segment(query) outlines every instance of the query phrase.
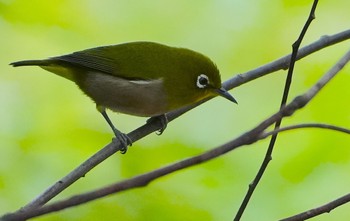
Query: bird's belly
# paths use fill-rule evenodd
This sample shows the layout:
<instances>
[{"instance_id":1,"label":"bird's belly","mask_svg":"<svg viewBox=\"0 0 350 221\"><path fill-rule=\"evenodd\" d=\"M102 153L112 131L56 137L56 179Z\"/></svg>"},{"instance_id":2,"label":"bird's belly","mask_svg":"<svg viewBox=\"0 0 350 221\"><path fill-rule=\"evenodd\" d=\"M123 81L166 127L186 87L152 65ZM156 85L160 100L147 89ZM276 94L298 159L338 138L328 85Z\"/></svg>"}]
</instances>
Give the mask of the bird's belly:
<instances>
[{"instance_id":1,"label":"bird's belly","mask_svg":"<svg viewBox=\"0 0 350 221\"><path fill-rule=\"evenodd\" d=\"M77 84L90 98L95 101L97 105L103 106L114 111L132 115L148 117L163 114L168 111L168 106L163 86L162 79L146 81L132 80L128 80L113 76L94 72L90 72L85 75L83 79L79 80Z\"/></svg>"}]
</instances>

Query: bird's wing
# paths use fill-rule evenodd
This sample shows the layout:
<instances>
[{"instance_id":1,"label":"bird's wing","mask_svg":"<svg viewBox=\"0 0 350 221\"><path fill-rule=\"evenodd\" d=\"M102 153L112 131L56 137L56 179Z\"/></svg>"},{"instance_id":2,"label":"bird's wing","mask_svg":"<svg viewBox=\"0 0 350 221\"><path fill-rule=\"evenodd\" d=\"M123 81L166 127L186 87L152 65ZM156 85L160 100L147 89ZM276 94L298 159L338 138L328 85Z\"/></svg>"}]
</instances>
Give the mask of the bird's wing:
<instances>
[{"instance_id":1,"label":"bird's wing","mask_svg":"<svg viewBox=\"0 0 350 221\"><path fill-rule=\"evenodd\" d=\"M180 51L167 46L149 42L135 42L131 43L127 43L123 44L99 47L76 52L70 54L52 58L53 60L66 62L69 64L75 65L114 76L132 80L142 80L157 79L161 78L164 73L178 69L178 67L184 59L174 59L180 57L175 52ZM147 77L144 77L145 73Z\"/></svg>"},{"instance_id":2,"label":"bird's wing","mask_svg":"<svg viewBox=\"0 0 350 221\"><path fill-rule=\"evenodd\" d=\"M56 60L63 61L71 64L80 66L85 68L92 69L96 71L101 72L112 75L118 75L118 69L116 66L116 64L112 58L105 56L101 53L103 49L99 49L95 48L97 49L91 49L83 51L75 52L71 54L55 57L54 57L50 59Z\"/></svg>"},{"instance_id":3,"label":"bird's wing","mask_svg":"<svg viewBox=\"0 0 350 221\"><path fill-rule=\"evenodd\" d=\"M173 61L175 56L173 48L156 43L150 42L131 42L122 44L98 47L72 53L72 54L65 55L52 58L53 60L62 61L75 65L101 72L111 75L133 80L148 80L143 77L146 72L149 79L156 79L160 78L164 71L168 70L170 66L176 66ZM159 65L161 63L164 65Z\"/></svg>"}]
</instances>

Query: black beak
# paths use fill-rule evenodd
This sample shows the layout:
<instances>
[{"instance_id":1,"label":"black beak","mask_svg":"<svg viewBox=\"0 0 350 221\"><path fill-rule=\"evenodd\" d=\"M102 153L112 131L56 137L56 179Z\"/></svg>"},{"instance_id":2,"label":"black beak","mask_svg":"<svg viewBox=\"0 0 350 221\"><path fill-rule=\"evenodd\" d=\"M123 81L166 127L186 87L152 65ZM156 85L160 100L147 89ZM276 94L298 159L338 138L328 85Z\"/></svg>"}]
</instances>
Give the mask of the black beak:
<instances>
[{"instance_id":1,"label":"black beak","mask_svg":"<svg viewBox=\"0 0 350 221\"><path fill-rule=\"evenodd\" d=\"M221 89L216 89L216 93L221 96L237 104L238 104L234 97L223 88L219 88Z\"/></svg>"}]
</instances>

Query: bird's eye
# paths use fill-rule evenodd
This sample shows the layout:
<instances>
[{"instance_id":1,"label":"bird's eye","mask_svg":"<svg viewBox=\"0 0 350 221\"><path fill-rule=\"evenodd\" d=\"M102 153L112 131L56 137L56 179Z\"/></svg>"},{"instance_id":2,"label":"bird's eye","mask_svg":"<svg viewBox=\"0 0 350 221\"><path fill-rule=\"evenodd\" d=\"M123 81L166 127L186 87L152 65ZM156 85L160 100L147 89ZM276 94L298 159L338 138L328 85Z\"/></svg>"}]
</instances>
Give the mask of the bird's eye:
<instances>
[{"instance_id":1,"label":"bird's eye","mask_svg":"<svg viewBox=\"0 0 350 221\"><path fill-rule=\"evenodd\" d=\"M206 75L202 74L197 77L197 81L196 84L198 88L206 88L204 87L208 86L209 82L209 79Z\"/></svg>"}]
</instances>

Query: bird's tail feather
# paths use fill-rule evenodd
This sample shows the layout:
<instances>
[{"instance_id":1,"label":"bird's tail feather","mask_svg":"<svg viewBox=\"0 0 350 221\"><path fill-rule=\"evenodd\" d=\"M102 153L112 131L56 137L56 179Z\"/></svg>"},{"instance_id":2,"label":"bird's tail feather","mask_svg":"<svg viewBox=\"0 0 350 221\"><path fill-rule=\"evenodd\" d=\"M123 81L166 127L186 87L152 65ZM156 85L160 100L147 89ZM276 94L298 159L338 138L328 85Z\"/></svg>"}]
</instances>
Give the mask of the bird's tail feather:
<instances>
[{"instance_id":1,"label":"bird's tail feather","mask_svg":"<svg viewBox=\"0 0 350 221\"><path fill-rule=\"evenodd\" d=\"M19 61L11 63L9 64L12 65L13 67L24 66L46 66L50 64L46 61L48 60L25 60L23 61Z\"/></svg>"},{"instance_id":2,"label":"bird's tail feather","mask_svg":"<svg viewBox=\"0 0 350 221\"><path fill-rule=\"evenodd\" d=\"M48 71L53 73L70 80L75 81L75 79L73 73L71 69L64 66L56 63L55 61L50 59L45 59L47 60L27 60L10 63L13 67L26 66L38 66Z\"/></svg>"}]
</instances>

